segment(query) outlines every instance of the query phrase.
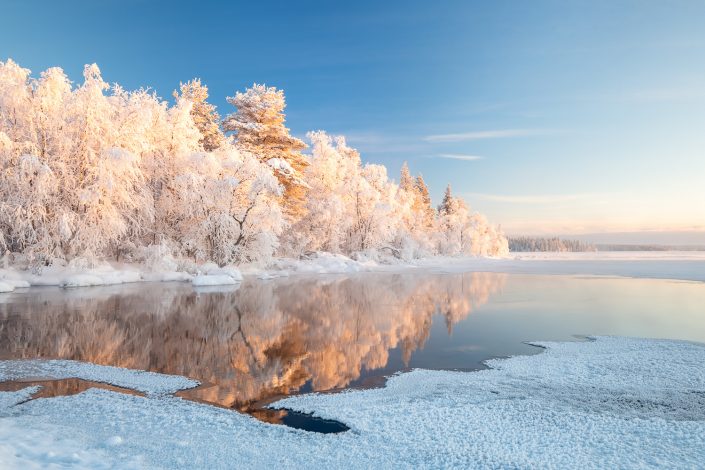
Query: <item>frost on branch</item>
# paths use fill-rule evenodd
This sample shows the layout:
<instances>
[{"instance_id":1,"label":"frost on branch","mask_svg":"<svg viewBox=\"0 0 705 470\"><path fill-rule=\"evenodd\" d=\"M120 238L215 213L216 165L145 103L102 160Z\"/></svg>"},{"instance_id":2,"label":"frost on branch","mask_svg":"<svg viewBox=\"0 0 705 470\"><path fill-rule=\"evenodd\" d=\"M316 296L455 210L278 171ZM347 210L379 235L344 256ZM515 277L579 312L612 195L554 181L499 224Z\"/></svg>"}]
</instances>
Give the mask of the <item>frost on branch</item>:
<instances>
[{"instance_id":1,"label":"frost on branch","mask_svg":"<svg viewBox=\"0 0 705 470\"><path fill-rule=\"evenodd\" d=\"M292 220L302 217L306 189L306 185L302 178L302 173L308 165L308 159L301 152L307 147L304 142L290 135L289 129L285 127L285 99L283 91L275 88L257 84L243 92L239 92L233 97L227 98L228 102L237 108L236 112L227 116L223 122L223 131L232 132L238 147L257 156L261 161L270 165L285 190L282 206Z\"/></svg>"}]
</instances>

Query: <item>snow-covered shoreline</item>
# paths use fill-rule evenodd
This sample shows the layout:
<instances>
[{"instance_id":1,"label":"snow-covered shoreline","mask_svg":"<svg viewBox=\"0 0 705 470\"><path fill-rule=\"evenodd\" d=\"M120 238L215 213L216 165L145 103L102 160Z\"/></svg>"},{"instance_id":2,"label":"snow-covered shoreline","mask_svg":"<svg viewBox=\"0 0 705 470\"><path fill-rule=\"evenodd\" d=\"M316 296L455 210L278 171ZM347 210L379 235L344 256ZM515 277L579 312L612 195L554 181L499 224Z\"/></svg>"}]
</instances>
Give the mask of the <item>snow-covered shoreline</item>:
<instances>
[{"instance_id":1,"label":"snow-covered shoreline","mask_svg":"<svg viewBox=\"0 0 705 470\"><path fill-rule=\"evenodd\" d=\"M153 393L152 385L164 387L164 381L138 380L146 398L97 389L70 396L34 400L21 404L36 389L32 387L15 392L0 392L0 465L7 468L34 468L54 466L81 468L216 468L315 467L394 468L402 467L447 468L526 467L591 468L697 467L705 458L705 369L705 346L686 342L600 336L589 342L536 343L546 348L541 354L488 361L492 369L474 372L458 372L417 370L392 377L384 388L291 397L274 404L346 423L352 430L338 435L321 435L260 422L236 412ZM128 384L145 373L116 369L104 381ZM75 368L85 367L93 379L100 379L96 366L73 364ZM32 367L19 368L13 375L34 374Z\"/></svg>"},{"instance_id":2,"label":"snow-covered shoreline","mask_svg":"<svg viewBox=\"0 0 705 470\"><path fill-rule=\"evenodd\" d=\"M31 287L56 286L71 288L142 282L191 282L195 287L206 286L236 285L246 277L265 279L302 275L346 274L364 272L403 272L426 271L436 273L479 272L499 272L503 273L610 276L698 281L705 281L705 252L696 251L664 252L601 252L579 253L516 253L503 258L461 257L436 257L405 262L391 258L380 261L362 259L355 260L339 254L317 253L307 259L298 260L287 258L276 259L266 267L252 265L220 267L212 263L194 266L188 271L178 271L174 269L157 269L143 265L133 264L103 263L91 268L49 267L38 272L10 268L0 269L0 293Z\"/></svg>"}]
</instances>

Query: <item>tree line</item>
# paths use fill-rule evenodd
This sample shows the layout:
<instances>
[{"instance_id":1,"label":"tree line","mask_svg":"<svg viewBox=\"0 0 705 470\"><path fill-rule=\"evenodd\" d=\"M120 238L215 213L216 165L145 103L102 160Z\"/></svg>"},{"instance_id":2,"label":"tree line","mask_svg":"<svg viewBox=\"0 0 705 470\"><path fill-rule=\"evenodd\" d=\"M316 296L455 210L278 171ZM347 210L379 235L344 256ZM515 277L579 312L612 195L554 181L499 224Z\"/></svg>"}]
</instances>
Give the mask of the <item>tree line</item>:
<instances>
[{"instance_id":1,"label":"tree line","mask_svg":"<svg viewBox=\"0 0 705 470\"><path fill-rule=\"evenodd\" d=\"M130 90L105 82L96 64L84 66L83 83L74 86L60 67L48 68L35 79L28 70L9 60L0 63L0 248L38 266L65 263L75 259L116 259L137 262L156 247L175 256L224 264L267 261L276 256L299 256L309 251L321 250L349 255L389 253L404 259L438 255L504 255L509 251L505 235L448 189L440 207L434 208L422 175L412 176L405 163L398 184L389 177L385 166L361 162L360 154L341 137L318 131L307 133L307 142L292 136L285 124L284 91L258 84L227 99L235 110L222 119L208 99L208 88L197 78L181 85L172 104L146 89Z\"/></svg>"},{"instance_id":2,"label":"tree line","mask_svg":"<svg viewBox=\"0 0 705 470\"><path fill-rule=\"evenodd\" d=\"M597 251L595 245L577 240L570 240L553 237L544 238L540 237L531 237L524 236L520 237L508 237L509 250L512 252L588 252Z\"/></svg>"}]
</instances>

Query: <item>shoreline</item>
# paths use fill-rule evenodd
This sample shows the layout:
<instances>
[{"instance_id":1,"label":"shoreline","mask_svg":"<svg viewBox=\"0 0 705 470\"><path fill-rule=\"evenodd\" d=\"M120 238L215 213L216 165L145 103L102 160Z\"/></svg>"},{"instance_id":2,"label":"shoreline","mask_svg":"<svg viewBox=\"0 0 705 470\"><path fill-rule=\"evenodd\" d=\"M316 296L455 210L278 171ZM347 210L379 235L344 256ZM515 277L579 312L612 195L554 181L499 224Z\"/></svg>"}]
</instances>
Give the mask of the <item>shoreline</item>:
<instances>
[{"instance_id":1,"label":"shoreline","mask_svg":"<svg viewBox=\"0 0 705 470\"><path fill-rule=\"evenodd\" d=\"M415 272L442 273L483 272L536 275L600 276L630 278L640 278L705 282L705 252L617 252L555 253L517 253L505 258L437 257L404 262L396 260L392 262L357 261L342 255L322 253L316 258L304 260L278 259L265 268L250 265L218 267L212 263L205 263L188 271L160 270L137 264L123 264L103 262L93 268L47 267L40 273L9 267L0 270L0 295L20 289L50 286L69 288L104 286L150 282L179 282L190 283L196 288L206 290L210 288L221 289L228 285L235 289L245 279L270 280L280 278L304 276L347 275L359 273L411 273Z\"/></svg>"}]
</instances>

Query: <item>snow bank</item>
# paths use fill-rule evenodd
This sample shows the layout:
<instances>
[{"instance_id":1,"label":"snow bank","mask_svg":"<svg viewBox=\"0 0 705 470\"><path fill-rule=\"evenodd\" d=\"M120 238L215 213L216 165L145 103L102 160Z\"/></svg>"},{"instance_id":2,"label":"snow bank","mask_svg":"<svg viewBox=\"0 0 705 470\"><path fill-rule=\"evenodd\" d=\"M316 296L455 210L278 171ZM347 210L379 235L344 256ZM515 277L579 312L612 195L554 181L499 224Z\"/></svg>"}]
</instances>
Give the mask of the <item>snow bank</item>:
<instances>
[{"instance_id":1,"label":"snow bank","mask_svg":"<svg viewBox=\"0 0 705 470\"><path fill-rule=\"evenodd\" d=\"M213 275L205 274L203 275L197 275L193 277L192 282L193 286L210 286L229 285L233 285L239 282L230 276L225 274L217 275Z\"/></svg>"},{"instance_id":2,"label":"snow bank","mask_svg":"<svg viewBox=\"0 0 705 470\"><path fill-rule=\"evenodd\" d=\"M691 343L623 338L599 337L594 342L540 343L548 350L538 355L489 361L494 369L469 373L419 370L392 377L385 388L330 394L315 394L289 398L276 404L339 420L352 427L348 433L323 435L262 423L240 413L174 398L145 398L95 389L73 396L34 400L11 408L19 395L0 401L0 466L42 465L54 458L77 456L69 465L88 468L94 463L113 468L233 468L327 467L376 468L698 468L705 459L705 347Z\"/></svg>"},{"instance_id":3,"label":"snow bank","mask_svg":"<svg viewBox=\"0 0 705 470\"><path fill-rule=\"evenodd\" d=\"M438 273L493 272L524 274L587 275L632 277L705 281L705 252L603 252L581 253L520 253L508 258L454 257L435 257L404 262L390 256L367 256L360 254L354 259L338 254L317 252L309 254L302 259L280 258L273 261L265 268L255 265L217 267L213 262L199 265L182 260L181 271L172 270L179 264L173 260L162 269L155 269L154 265L130 264L113 265L106 263L94 268L46 267L38 274L26 270L0 269L0 292L10 292L16 288L35 286L56 286L73 287L110 285L144 281L159 282L169 281L192 282L196 286L231 285L243 281L243 275L264 279L270 279L295 275L349 274L363 272L400 272L418 270Z\"/></svg>"},{"instance_id":4,"label":"snow bank","mask_svg":"<svg viewBox=\"0 0 705 470\"><path fill-rule=\"evenodd\" d=\"M10 292L17 288L24 288L32 286L59 286L68 288L113 285L138 282L191 282L196 286L231 285L242 281L243 277L238 268L234 266L219 267L212 263L206 263L200 266L193 264L192 269L194 273L170 270L176 265L175 262L167 266L170 269L162 270L154 269L154 265L132 264L116 264L104 263L94 267L76 266L56 266L44 267L38 272L10 269L0 269L0 292Z\"/></svg>"},{"instance_id":5,"label":"snow bank","mask_svg":"<svg viewBox=\"0 0 705 470\"><path fill-rule=\"evenodd\" d=\"M209 263L202 266L201 269L205 274L215 276L227 276L240 283L243 279L242 273L240 271L237 267L230 265L222 267L219 267L213 263Z\"/></svg>"},{"instance_id":6,"label":"snow bank","mask_svg":"<svg viewBox=\"0 0 705 470\"><path fill-rule=\"evenodd\" d=\"M0 269L0 293L7 292L11 292L18 288L26 288L30 287L30 283L23 279L15 272L10 270Z\"/></svg>"},{"instance_id":7,"label":"snow bank","mask_svg":"<svg viewBox=\"0 0 705 470\"><path fill-rule=\"evenodd\" d=\"M72 274L67 276L60 281L60 285L67 288L74 287L84 287L110 285L138 282L142 280L142 275L136 271L106 270L98 272L79 274Z\"/></svg>"},{"instance_id":8,"label":"snow bank","mask_svg":"<svg viewBox=\"0 0 705 470\"><path fill-rule=\"evenodd\" d=\"M1 270L0 276L20 280L28 286L47 286L80 287L111 285L138 282L142 280L142 276L139 270L135 267L116 268L107 263L94 267L54 266L42 268L40 272L13 270Z\"/></svg>"},{"instance_id":9,"label":"snow bank","mask_svg":"<svg viewBox=\"0 0 705 470\"><path fill-rule=\"evenodd\" d=\"M276 259L264 269L254 266L246 266L242 269L245 275L254 276L260 279L270 279L298 274L341 274L380 270L384 268L375 261L368 260L362 261L358 261L341 254L335 254L324 252L315 252L309 254L302 259L282 258Z\"/></svg>"},{"instance_id":10,"label":"snow bank","mask_svg":"<svg viewBox=\"0 0 705 470\"><path fill-rule=\"evenodd\" d=\"M162 271L160 272L146 272L142 273L142 280L146 282L192 282L193 276L187 272L173 271Z\"/></svg>"}]
</instances>

